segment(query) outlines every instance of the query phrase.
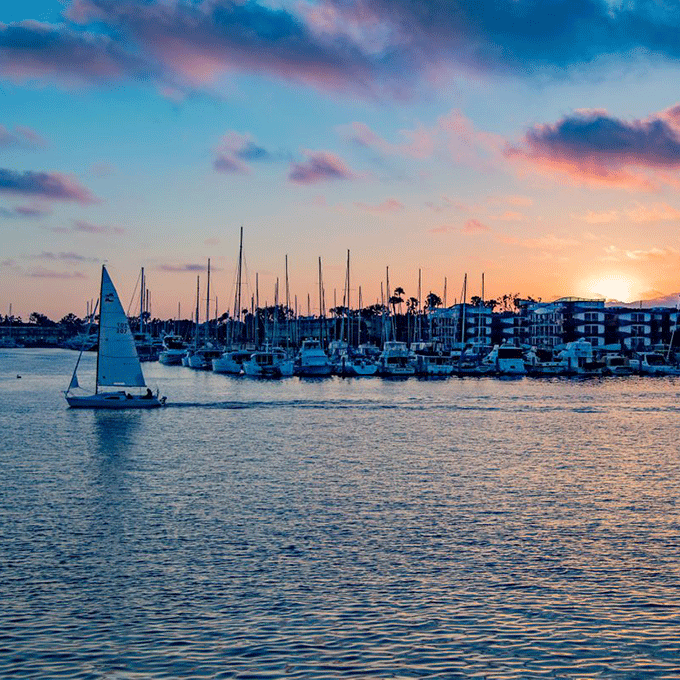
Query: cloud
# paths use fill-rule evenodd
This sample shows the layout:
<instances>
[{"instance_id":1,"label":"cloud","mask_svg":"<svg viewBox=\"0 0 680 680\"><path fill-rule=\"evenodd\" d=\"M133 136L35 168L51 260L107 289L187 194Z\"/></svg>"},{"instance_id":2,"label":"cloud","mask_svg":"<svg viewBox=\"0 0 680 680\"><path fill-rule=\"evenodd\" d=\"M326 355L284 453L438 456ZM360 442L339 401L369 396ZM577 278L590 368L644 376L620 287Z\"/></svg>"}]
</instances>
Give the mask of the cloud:
<instances>
[{"instance_id":1,"label":"cloud","mask_svg":"<svg viewBox=\"0 0 680 680\"><path fill-rule=\"evenodd\" d=\"M445 0L328 0L272 2L259 0L72 0L62 26L29 21L0 25L0 72L17 80L36 79L103 84L125 80L153 80L166 96L178 97L188 89L218 84L224 76L243 73L307 85L326 92L358 95L368 98L414 96L420 84L431 87L458 75L501 74L526 79L566 78L583 71L603 72L614 60L622 64L660 57L675 63L680 56L680 13L674 3L644 0L622 3L600 0L483 0L468 2Z\"/></svg>"},{"instance_id":2,"label":"cloud","mask_svg":"<svg viewBox=\"0 0 680 680\"><path fill-rule=\"evenodd\" d=\"M29 171L21 172L5 169L0 169L0 193L5 193L38 197L50 200L73 201L86 205L100 202L88 189L83 186L73 177L54 172L41 172Z\"/></svg>"},{"instance_id":3,"label":"cloud","mask_svg":"<svg viewBox=\"0 0 680 680\"><path fill-rule=\"evenodd\" d=\"M680 55L677 33L680 26L680 14L675 3L646 2L615 3L598 0L480 0L474 2L452 2L448 0L326 0L320 4L327 9L325 17L326 30L341 35L355 35L360 43L363 37L376 37L382 53L387 55L392 48L411 58L412 67L435 78L444 70L453 68L465 74L493 73L510 74L524 78L556 77L603 66L614 58L624 63L656 55L675 61Z\"/></svg>"},{"instance_id":4,"label":"cloud","mask_svg":"<svg viewBox=\"0 0 680 680\"><path fill-rule=\"evenodd\" d=\"M0 74L12 80L22 82L37 79L57 82L70 86L85 84L103 84L130 78L141 79L149 75L150 67L144 60L128 52L119 42L105 35L72 30L62 25L53 25L31 20L7 24L0 24Z\"/></svg>"},{"instance_id":5,"label":"cloud","mask_svg":"<svg viewBox=\"0 0 680 680\"><path fill-rule=\"evenodd\" d=\"M158 267L159 271L180 273L181 272L202 272L206 271L206 266L204 265L192 263L184 263L182 264L162 264ZM210 269L214 271L214 267Z\"/></svg>"},{"instance_id":6,"label":"cloud","mask_svg":"<svg viewBox=\"0 0 680 680\"><path fill-rule=\"evenodd\" d=\"M256 143L250 134L243 134L233 131L229 131L222 138L216 148L216 157L212 165L216 171L231 174L250 174L250 169L246 162L264 162L276 160L282 160L288 158L290 154L273 153Z\"/></svg>"},{"instance_id":7,"label":"cloud","mask_svg":"<svg viewBox=\"0 0 680 680\"><path fill-rule=\"evenodd\" d=\"M614 245L609 245L604 248L604 256L600 258L603 261L611 262L634 261L652 261L661 264L673 263L677 264L680 259L680 251L674 248L670 247L663 248L653 247L646 249L633 250L620 248Z\"/></svg>"},{"instance_id":8,"label":"cloud","mask_svg":"<svg viewBox=\"0 0 680 680\"><path fill-rule=\"evenodd\" d=\"M99 258L88 257L74 252L60 252L56 253L48 251L44 251L34 257L38 259L54 261L79 262L100 262Z\"/></svg>"},{"instance_id":9,"label":"cloud","mask_svg":"<svg viewBox=\"0 0 680 680\"><path fill-rule=\"evenodd\" d=\"M680 106L640 120L626 121L615 118L600 110L577 111L553 124L538 125L527 131L520 145L508 145L504 151L507 158L551 171L558 170L582 181L653 190L656 180L663 179L656 171L677 171L680 166Z\"/></svg>"},{"instance_id":10,"label":"cloud","mask_svg":"<svg viewBox=\"0 0 680 680\"><path fill-rule=\"evenodd\" d=\"M618 217L618 212L614 210L608 211L594 211L590 210L584 216L572 215L578 219L581 219L590 224L601 224L610 223L616 221Z\"/></svg>"},{"instance_id":11,"label":"cloud","mask_svg":"<svg viewBox=\"0 0 680 680\"><path fill-rule=\"evenodd\" d=\"M236 72L272 77L289 82L298 82L331 92L348 92L374 98L384 89L396 89L389 84L397 72L385 65L395 60L387 55L375 54L347 36L325 33L288 9L268 6L255 1L227 0L214 0L192 3L168 2L148 2L140 0L74 0L67 14L68 18L83 24L98 22L107 26L111 32L124 36L152 63L158 64L166 82L193 87L214 83L223 75Z\"/></svg>"},{"instance_id":12,"label":"cloud","mask_svg":"<svg viewBox=\"0 0 680 680\"><path fill-rule=\"evenodd\" d=\"M47 207L35 205L31 205L27 206L17 206L10 209L2 207L0 207L0 218L12 218L35 219L41 218L50 215L51 211Z\"/></svg>"},{"instance_id":13,"label":"cloud","mask_svg":"<svg viewBox=\"0 0 680 680\"><path fill-rule=\"evenodd\" d=\"M295 184L311 184L329 180L345 180L354 179L358 176L335 154L325 151L302 151L307 156L307 160L301 163L291 163L288 179Z\"/></svg>"},{"instance_id":14,"label":"cloud","mask_svg":"<svg viewBox=\"0 0 680 680\"><path fill-rule=\"evenodd\" d=\"M638 223L649 223L665 221L680 221L680 210L672 207L665 203L658 203L647 206L637 203L635 208L627 210L626 213L631 220Z\"/></svg>"},{"instance_id":15,"label":"cloud","mask_svg":"<svg viewBox=\"0 0 680 680\"><path fill-rule=\"evenodd\" d=\"M71 272L67 272L55 271L41 267L28 271L27 276L34 278L59 279L86 279L87 277L83 273L75 271Z\"/></svg>"},{"instance_id":16,"label":"cloud","mask_svg":"<svg viewBox=\"0 0 680 680\"><path fill-rule=\"evenodd\" d=\"M383 213L391 213L398 212L404 209L404 204L400 201L394 198L390 198L377 205L371 205L360 202L355 202L354 205L359 208L368 212Z\"/></svg>"},{"instance_id":17,"label":"cloud","mask_svg":"<svg viewBox=\"0 0 680 680\"><path fill-rule=\"evenodd\" d=\"M471 235L487 232L491 232L490 227L476 219L469 219L460 227L444 224L429 230L429 233L437 234L441 234L455 232Z\"/></svg>"},{"instance_id":18,"label":"cloud","mask_svg":"<svg viewBox=\"0 0 680 680\"><path fill-rule=\"evenodd\" d=\"M441 116L430 126L419 124L413 129L401 129L397 135L404 141L390 142L380 136L363 123L355 122L347 126L340 126L337 131L347 141L362 148L370 149L381 157L396 156L424 160L434 156L463 165L480 167L499 154L505 141L498 136L477 130L461 111L454 109Z\"/></svg>"},{"instance_id":19,"label":"cloud","mask_svg":"<svg viewBox=\"0 0 680 680\"><path fill-rule=\"evenodd\" d=\"M471 234L485 232L491 231L489 227L476 219L471 219L466 221L461 231L467 234Z\"/></svg>"},{"instance_id":20,"label":"cloud","mask_svg":"<svg viewBox=\"0 0 680 680\"><path fill-rule=\"evenodd\" d=\"M124 229L116 226L100 225L93 224L82 220L73 220L73 231L93 234L110 235L121 235L125 233Z\"/></svg>"},{"instance_id":21,"label":"cloud","mask_svg":"<svg viewBox=\"0 0 680 680\"><path fill-rule=\"evenodd\" d=\"M39 148L47 146L47 141L39 134L30 128L22 126L15 126L13 131L11 131L3 125L0 125L0 148L22 147L25 148Z\"/></svg>"}]
</instances>

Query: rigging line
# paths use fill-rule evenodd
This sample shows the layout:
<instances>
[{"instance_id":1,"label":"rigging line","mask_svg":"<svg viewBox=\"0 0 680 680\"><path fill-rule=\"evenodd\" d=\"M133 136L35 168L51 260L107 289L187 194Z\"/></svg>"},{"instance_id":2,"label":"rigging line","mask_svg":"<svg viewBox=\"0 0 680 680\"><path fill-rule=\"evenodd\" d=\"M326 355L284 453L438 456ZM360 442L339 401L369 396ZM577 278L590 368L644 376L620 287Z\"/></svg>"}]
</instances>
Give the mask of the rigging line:
<instances>
[{"instance_id":1,"label":"rigging line","mask_svg":"<svg viewBox=\"0 0 680 680\"><path fill-rule=\"evenodd\" d=\"M138 288L141 282L141 269L130 300L130 302L126 311L126 316L130 317L130 312L132 305L135 300Z\"/></svg>"}]
</instances>

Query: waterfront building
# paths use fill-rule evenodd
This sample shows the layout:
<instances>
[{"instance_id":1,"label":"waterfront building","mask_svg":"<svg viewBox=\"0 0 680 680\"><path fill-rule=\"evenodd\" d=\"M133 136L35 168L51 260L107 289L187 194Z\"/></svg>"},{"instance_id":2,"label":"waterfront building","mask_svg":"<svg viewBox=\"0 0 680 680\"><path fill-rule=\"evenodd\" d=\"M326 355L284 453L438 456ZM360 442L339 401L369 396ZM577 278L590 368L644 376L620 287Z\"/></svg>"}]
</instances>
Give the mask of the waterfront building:
<instances>
[{"instance_id":1,"label":"waterfront building","mask_svg":"<svg viewBox=\"0 0 680 680\"><path fill-rule=\"evenodd\" d=\"M488 307L460 303L447 308L432 310L428 316L430 328L430 336L433 341L437 341L447 351L453 348L468 345L472 345L480 348L491 347L492 310Z\"/></svg>"}]
</instances>

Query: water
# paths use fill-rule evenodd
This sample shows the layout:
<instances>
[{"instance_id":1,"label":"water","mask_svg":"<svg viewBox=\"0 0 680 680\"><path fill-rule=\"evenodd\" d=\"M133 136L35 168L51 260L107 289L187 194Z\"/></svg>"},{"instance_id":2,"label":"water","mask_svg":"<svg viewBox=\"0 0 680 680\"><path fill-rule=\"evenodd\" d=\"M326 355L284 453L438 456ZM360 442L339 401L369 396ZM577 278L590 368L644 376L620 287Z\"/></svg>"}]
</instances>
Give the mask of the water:
<instances>
[{"instance_id":1,"label":"water","mask_svg":"<svg viewBox=\"0 0 680 680\"><path fill-rule=\"evenodd\" d=\"M147 380L170 398L165 410L126 413L68 410L60 392L68 384L76 353L55 350L0 350L0 677L141 679L154 678L680 678L680 565L678 379L531 380L451 379L437 381L362 379L256 381L146 363ZM85 354L85 381L95 358Z\"/></svg>"}]
</instances>

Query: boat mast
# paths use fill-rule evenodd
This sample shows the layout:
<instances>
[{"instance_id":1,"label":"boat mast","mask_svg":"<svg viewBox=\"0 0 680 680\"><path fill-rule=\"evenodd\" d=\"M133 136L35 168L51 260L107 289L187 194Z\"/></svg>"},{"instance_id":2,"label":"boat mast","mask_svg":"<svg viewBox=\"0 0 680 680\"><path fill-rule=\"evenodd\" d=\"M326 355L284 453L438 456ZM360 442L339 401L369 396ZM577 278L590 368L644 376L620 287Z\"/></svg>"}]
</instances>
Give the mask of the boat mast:
<instances>
[{"instance_id":1,"label":"boat mast","mask_svg":"<svg viewBox=\"0 0 680 680\"><path fill-rule=\"evenodd\" d=\"M350 311L351 307L350 282L350 251L348 248L347 255L347 261L346 284L347 298L346 302L347 328L347 339L348 347L351 343L351 318Z\"/></svg>"},{"instance_id":2,"label":"boat mast","mask_svg":"<svg viewBox=\"0 0 680 680\"><path fill-rule=\"evenodd\" d=\"M210 258L208 258L207 269L207 286L206 309L206 322L205 341L206 347L209 343L210 333L210 308L209 310L210 302Z\"/></svg>"},{"instance_id":3,"label":"boat mast","mask_svg":"<svg viewBox=\"0 0 680 680\"><path fill-rule=\"evenodd\" d=\"M464 278L463 291L463 295L461 320L461 343L464 350L465 344L465 339L466 305L466 297L467 277L467 273L465 273Z\"/></svg>"},{"instance_id":4,"label":"boat mast","mask_svg":"<svg viewBox=\"0 0 680 680\"><path fill-rule=\"evenodd\" d=\"M323 294L322 271L322 265L321 257L318 258L318 276L319 298L319 330L320 340L323 345L324 333L324 326L323 319L325 311L323 308Z\"/></svg>"},{"instance_id":5,"label":"boat mast","mask_svg":"<svg viewBox=\"0 0 680 680\"><path fill-rule=\"evenodd\" d=\"M289 287L288 264L288 256L286 253L285 258L285 296L286 300L285 307L286 329L286 347L288 351L290 347L290 334L290 292Z\"/></svg>"},{"instance_id":6,"label":"boat mast","mask_svg":"<svg viewBox=\"0 0 680 680\"><path fill-rule=\"evenodd\" d=\"M260 314L259 291L259 274L260 273L256 272L256 289L255 296L256 300L255 315L255 327L254 331L256 348L260 349L259 348L259 320Z\"/></svg>"},{"instance_id":7,"label":"boat mast","mask_svg":"<svg viewBox=\"0 0 680 680\"><path fill-rule=\"evenodd\" d=\"M362 315L361 317L362 305L362 290L360 285L358 291L358 313L357 318L358 316L357 331L357 348L361 343L361 321Z\"/></svg>"},{"instance_id":8,"label":"boat mast","mask_svg":"<svg viewBox=\"0 0 680 680\"><path fill-rule=\"evenodd\" d=\"M140 285L140 306L139 329L139 333L142 334L144 329L144 313L145 291L145 278L144 267L141 268Z\"/></svg>"},{"instance_id":9,"label":"boat mast","mask_svg":"<svg viewBox=\"0 0 680 680\"><path fill-rule=\"evenodd\" d=\"M233 344L235 330L234 327L234 323L238 323L238 327L240 330L241 298L242 276L242 263L243 241L243 228L241 225L240 232L240 236L239 257L237 271L237 279L234 306L234 313L232 323L231 344Z\"/></svg>"},{"instance_id":10,"label":"boat mast","mask_svg":"<svg viewBox=\"0 0 680 680\"><path fill-rule=\"evenodd\" d=\"M100 315L98 327L97 352L96 371L95 394L98 394L99 378L99 358L101 350L101 332L103 320L103 303L102 296L105 265L102 265L102 273L100 285L99 305L100 309Z\"/></svg>"},{"instance_id":11,"label":"boat mast","mask_svg":"<svg viewBox=\"0 0 680 680\"><path fill-rule=\"evenodd\" d=\"M419 267L418 288L418 330L417 332L418 342L422 342L422 283L422 271Z\"/></svg>"},{"instance_id":12,"label":"boat mast","mask_svg":"<svg viewBox=\"0 0 680 680\"><path fill-rule=\"evenodd\" d=\"M200 276L197 276L197 288L196 299L195 322L194 346L195 350L198 346L199 320L200 282Z\"/></svg>"}]
</instances>

